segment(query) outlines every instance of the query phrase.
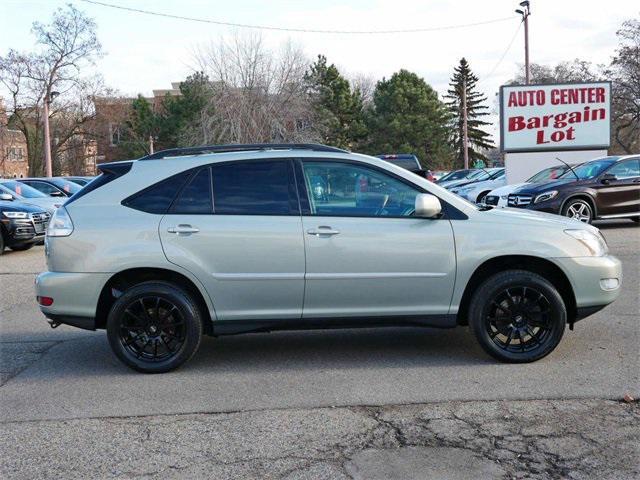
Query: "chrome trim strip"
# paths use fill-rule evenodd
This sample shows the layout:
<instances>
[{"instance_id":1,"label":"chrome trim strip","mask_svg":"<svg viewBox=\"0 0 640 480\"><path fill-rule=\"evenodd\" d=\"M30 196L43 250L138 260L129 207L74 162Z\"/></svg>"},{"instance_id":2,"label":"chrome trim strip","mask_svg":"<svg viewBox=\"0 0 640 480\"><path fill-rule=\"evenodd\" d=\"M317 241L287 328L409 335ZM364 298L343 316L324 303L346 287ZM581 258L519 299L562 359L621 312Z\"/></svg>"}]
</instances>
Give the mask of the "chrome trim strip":
<instances>
[{"instance_id":1,"label":"chrome trim strip","mask_svg":"<svg viewBox=\"0 0 640 480\"><path fill-rule=\"evenodd\" d=\"M387 279L412 278L437 278L446 276L446 273L432 272L372 272L368 273L311 273L306 275L306 280L333 280L356 279L379 279L383 278Z\"/></svg>"},{"instance_id":2,"label":"chrome trim strip","mask_svg":"<svg viewBox=\"0 0 640 480\"><path fill-rule=\"evenodd\" d=\"M631 217L640 216L640 212L635 213L616 214L610 215L601 215L596 218L597 219L603 219L620 218L624 218Z\"/></svg>"},{"instance_id":3,"label":"chrome trim strip","mask_svg":"<svg viewBox=\"0 0 640 480\"><path fill-rule=\"evenodd\" d=\"M273 280L304 280L304 273L214 273L212 275L214 279L222 281L250 281Z\"/></svg>"}]
</instances>

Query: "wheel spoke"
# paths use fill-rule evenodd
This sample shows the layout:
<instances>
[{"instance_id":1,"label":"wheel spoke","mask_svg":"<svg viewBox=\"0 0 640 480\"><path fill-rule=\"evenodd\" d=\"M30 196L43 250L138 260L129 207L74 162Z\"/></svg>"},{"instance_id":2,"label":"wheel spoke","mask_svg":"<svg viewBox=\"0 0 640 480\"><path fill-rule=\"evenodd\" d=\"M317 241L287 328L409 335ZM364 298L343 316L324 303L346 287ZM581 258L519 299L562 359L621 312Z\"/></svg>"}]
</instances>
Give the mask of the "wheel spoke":
<instances>
[{"instance_id":1,"label":"wheel spoke","mask_svg":"<svg viewBox=\"0 0 640 480\"><path fill-rule=\"evenodd\" d=\"M507 347L510 346L512 340L514 335L514 328L511 328L507 339L506 342L505 341Z\"/></svg>"},{"instance_id":2,"label":"wheel spoke","mask_svg":"<svg viewBox=\"0 0 640 480\"><path fill-rule=\"evenodd\" d=\"M507 315L510 314L510 311L495 301L492 302L492 303L496 308L500 310Z\"/></svg>"}]
</instances>

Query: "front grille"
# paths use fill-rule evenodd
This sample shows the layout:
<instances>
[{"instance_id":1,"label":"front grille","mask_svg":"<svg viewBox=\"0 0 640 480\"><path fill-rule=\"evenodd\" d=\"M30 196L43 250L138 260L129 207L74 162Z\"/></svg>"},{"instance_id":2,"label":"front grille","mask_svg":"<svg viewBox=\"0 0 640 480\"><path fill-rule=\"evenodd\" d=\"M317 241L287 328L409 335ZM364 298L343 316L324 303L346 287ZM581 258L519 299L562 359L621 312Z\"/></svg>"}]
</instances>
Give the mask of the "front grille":
<instances>
[{"instance_id":1,"label":"front grille","mask_svg":"<svg viewBox=\"0 0 640 480\"><path fill-rule=\"evenodd\" d=\"M31 214L32 219L36 234L44 233L46 229L50 219L50 214L46 213L39 213Z\"/></svg>"},{"instance_id":2,"label":"front grille","mask_svg":"<svg viewBox=\"0 0 640 480\"><path fill-rule=\"evenodd\" d=\"M510 194L508 197L508 206L513 207L522 207L528 205L532 202L532 195L524 194Z\"/></svg>"},{"instance_id":3,"label":"front grille","mask_svg":"<svg viewBox=\"0 0 640 480\"><path fill-rule=\"evenodd\" d=\"M487 195L486 197L485 195L484 203L487 205L498 205L499 199L499 197L497 196L491 195Z\"/></svg>"}]
</instances>

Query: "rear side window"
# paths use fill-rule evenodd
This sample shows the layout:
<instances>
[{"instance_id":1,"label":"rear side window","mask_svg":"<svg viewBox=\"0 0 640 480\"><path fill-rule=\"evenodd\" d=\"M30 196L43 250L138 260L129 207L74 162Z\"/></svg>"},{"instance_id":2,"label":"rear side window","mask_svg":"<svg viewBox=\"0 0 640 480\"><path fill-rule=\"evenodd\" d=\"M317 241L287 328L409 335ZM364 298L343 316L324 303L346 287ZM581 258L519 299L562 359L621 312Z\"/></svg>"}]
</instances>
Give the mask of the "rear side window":
<instances>
[{"instance_id":1,"label":"rear side window","mask_svg":"<svg viewBox=\"0 0 640 480\"><path fill-rule=\"evenodd\" d=\"M291 163L287 160L274 160L272 161L245 161L217 164L212 167L214 200L214 214L255 215L284 215L297 214L299 210Z\"/></svg>"},{"instance_id":2,"label":"rear side window","mask_svg":"<svg viewBox=\"0 0 640 480\"><path fill-rule=\"evenodd\" d=\"M172 207L170 213L175 214L211 214L213 211L210 168L206 167L195 174L181 192Z\"/></svg>"},{"instance_id":3,"label":"rear side window","mask_svg":"<svg viewBox=\"0 0 640 480\"><path fill-rule=\"evenodd\" d=\"M186 181L190 176L191 172L182 172L157 183L125 199L122 204L131 208L149 213L158 214L165 214L168 210L177 194Z\"/></svg>"}]
</instances>

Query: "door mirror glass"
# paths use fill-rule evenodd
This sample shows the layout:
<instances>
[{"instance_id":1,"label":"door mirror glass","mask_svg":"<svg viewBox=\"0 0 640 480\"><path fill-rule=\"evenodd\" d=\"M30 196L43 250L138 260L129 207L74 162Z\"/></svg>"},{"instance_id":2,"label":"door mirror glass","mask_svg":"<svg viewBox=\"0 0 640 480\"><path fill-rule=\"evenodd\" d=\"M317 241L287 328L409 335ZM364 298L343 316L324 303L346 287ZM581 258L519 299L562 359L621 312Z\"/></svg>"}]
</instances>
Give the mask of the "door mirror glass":
<instances>
[{"instance_id":1,"label":"door mirror glass","mask_svg":"<svg viewBox=\"0 0 640 480\"><path fill-rule=\"evenodd\" d=\"M607 184L613 181L617 180L617 178L615 174L609 173L605 173L605 174L601 176L600 181L603 184Z\"/></svg>"},{"instance_id":2,"label":"door mirror glass","mask_svg":"<svg viewBox=\"0 0 640 480\"><path fill-rule=\"evenodd\" d=\"M11 194L5 193L0 193L0 200L7 201L13 201L14 199L14 198Z\"/></svg>"},{"instance_id":3,"label":"door mirror glass","mask_svg":"<svg viewBox=\"0 0 640 480\"><path fill-rule=\"evenodd\" d=\"M423 218L433 218L437 216L441 213L442 209L441 203L437 197L433 195L429 194L418 194L415 199L415 216Z\"/></svg>"}]
</instances>

